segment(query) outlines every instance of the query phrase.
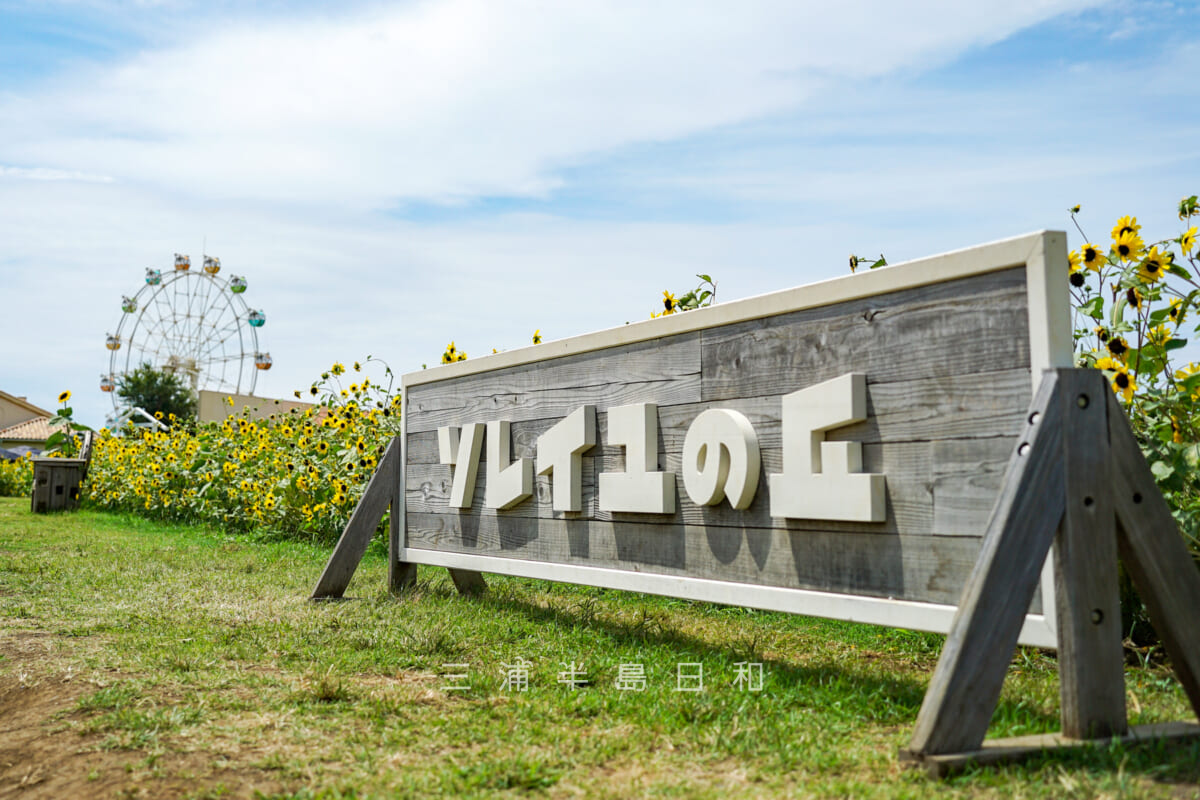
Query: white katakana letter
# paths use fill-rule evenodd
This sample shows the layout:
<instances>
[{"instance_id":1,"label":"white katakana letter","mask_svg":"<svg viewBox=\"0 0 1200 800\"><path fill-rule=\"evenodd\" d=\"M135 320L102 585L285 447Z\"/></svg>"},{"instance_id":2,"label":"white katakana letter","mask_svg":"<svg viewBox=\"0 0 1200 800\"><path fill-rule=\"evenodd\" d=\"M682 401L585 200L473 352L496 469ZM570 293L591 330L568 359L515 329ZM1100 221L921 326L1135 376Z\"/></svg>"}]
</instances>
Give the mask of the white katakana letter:
<instances>
[{"instance_id":1,"label":"white katakana letter","mask_svg":"<svg viewBox=\"0 0 1200 800\"><path fill-rule=\"evenodd\" d=\"M784 396L782 402L783 473L769 476L771 517L785 518L882 522L886 520L885 477L881 474L862 474L862 448L860 442L824 442L825 431L866 419L866 377L862 374L850 373Z\"/></svg>"}]
</instances>

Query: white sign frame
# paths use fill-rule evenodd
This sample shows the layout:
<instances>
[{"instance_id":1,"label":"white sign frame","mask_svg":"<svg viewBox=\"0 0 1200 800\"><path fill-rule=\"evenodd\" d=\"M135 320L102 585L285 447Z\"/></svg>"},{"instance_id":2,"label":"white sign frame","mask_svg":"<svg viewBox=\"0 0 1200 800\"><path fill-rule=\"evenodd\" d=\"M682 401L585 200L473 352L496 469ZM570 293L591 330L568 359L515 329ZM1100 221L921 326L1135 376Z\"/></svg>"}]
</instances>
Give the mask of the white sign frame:
<instances>
[{"instance_id":1,"label":"white sign frame","mask_svg":"<svg viewBox=\"0 0 1200 800\"><path fill-rule=\"evenodd\" d=\"M1045 368L1071 367L1073 359L1069 298L1066 234L1060 231L1042 231L805 286L425 370L402 376L402 440L407 442L408 388L419 385L797 311L1024 266L1026 277L1031 382L1035 390ZM443 551L407 546L404 492L407 462L401 459L397 538L391 557L393 561L574 583L889 626L947 633L950 629L956 606L598 567ZM1053 573L1048 558L1041 580L1043 614L1027 614L1019 639L1023 644L1052 648L1057 646Z\"/></svg>"}]
</instances>

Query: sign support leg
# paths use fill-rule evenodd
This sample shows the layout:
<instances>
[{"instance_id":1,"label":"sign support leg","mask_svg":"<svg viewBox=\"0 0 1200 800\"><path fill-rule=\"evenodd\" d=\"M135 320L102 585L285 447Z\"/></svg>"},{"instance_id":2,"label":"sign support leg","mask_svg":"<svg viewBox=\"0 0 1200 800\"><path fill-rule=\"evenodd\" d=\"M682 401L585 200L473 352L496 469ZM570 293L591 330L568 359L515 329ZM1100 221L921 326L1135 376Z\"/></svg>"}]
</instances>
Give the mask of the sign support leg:
<instances>
[{"instance_id":1,"label":"sign support leg","mask_svg":"<svg viewBox=\"0 0 1200 800\"><path fill-rule=\"evenodd\" d=\"M365 489L330 558L310 597L311 600L337 599L342 597L384 514L393 502L394 487L398 485L401 462L401 440L397 437L390 442L378 467Z\"/></svg>"},{"instance_id":2,"label":"sign support leg","mask_svg":"<svg viewBox=\"0 0 1200 800\"><path fill-rule=\"evenodd\" d=\"M1048 370L1035 398L1026 429L1013 456L976 565L968 583L914 729L913 739L901 759L923 763L935 776L973 764L1012 760L1055 748L1114 738L1124 741L1200 737L1200 726L1190 722L1128 728L1125 713L1117 564L1118 551L1131 574L1195 711L1200 711L1200 577L1130 429L1124 413L1100 373L1093 370ZM1056 525L1055 579L1058 608L1062 733L983 742L1017 638L1020 622L1037 586L1034 565L1043 562Z\"/></svg>"}]
</instances>

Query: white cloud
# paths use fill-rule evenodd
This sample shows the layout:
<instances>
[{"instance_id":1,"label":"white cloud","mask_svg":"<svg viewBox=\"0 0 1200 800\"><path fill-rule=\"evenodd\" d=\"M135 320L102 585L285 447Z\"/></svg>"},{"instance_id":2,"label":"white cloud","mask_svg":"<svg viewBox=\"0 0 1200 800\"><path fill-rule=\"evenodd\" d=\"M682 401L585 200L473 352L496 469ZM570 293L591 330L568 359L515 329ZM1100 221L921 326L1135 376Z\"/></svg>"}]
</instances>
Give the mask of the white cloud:
<instances>
[{"instance_id":1,"label":"white cloud","mask_svg":"<svg viewBox=\"0 0 1200 800\"><path fill-rule=\"evenodd\" d=\"M559 185L554 170L583 156L636 142L669 140L795 107L829 79L856 79L934 63L1063 12L1096 4L1089 0L1010 0L1006 2L771 2L725 4L438 0L361 13L351 18L207 28L190 44L142 53L89 74L65 74L58 83L0 101L0 161L27 167L101 174L219 197L254 197L305 203L376 207L404 197L450 201L480 196L539 196Z\"/></svg>"},{"instance_id":2,"label":"white cloud","mask_svg":"<svg viewBox=\"0 0 1200 800\"><path fill-rule=\"evenodd\" d=\"M25 168L0 165L0 179L34 180L41 181L71 181L110 183L114 180L110 176L96 175L76 170L67 170L44 168Z\"/></svg>"}]
</instances>

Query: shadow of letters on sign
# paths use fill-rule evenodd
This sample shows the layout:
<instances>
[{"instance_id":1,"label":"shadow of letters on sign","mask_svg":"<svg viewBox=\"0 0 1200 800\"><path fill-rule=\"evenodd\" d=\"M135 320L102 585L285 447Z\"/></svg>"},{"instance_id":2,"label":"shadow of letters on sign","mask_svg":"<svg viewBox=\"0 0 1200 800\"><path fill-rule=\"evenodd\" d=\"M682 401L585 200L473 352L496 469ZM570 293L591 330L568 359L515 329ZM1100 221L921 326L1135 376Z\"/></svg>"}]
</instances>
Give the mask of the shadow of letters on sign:
<instances>
[{"instance_id":1,"label":"shadow of letters on sign","mask_svg":"<svg viewBox=\"0 0 1200 800\"><path fill-rule=\"evenodd\" d=\"M849 373L782 396L783 472L769 475L770 515L775 518L867 522L886 521L886 477L881 474L864 473L861 442L825 442L825 432L868 419L866 375ZM550 477L554 511L581 511L582 454L597 444L595 406L584 404L537 438L535 458L510 458L511 422L487 421L486 509L513 509L533 496L534 473ZM683 484L690 500L698 506L715 506L727 500L734 509L748 509L757 491L761 468L758 438L751 421L737 410L714 408L701 412L686 429L681 466ZM624 448L626 469L598 474L598 505L603 511L642 514L673 514L676 509L676 481L674 473L658 470L658 406L650 402L608 408L608 445ZM440 463L453 467L449 507L466 510L472 506L485 429L484 423L438 427Z\"/></svg>"}]
</instances>

